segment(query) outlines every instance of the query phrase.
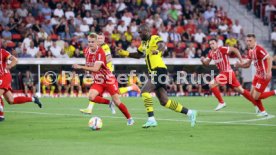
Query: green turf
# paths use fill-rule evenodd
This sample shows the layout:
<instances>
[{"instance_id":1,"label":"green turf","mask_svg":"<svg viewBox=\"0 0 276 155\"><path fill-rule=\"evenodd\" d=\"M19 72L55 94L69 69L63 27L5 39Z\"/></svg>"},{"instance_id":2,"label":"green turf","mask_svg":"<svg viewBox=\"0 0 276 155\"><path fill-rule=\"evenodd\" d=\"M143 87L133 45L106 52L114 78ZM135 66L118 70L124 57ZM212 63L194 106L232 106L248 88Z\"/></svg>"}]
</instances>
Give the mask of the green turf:
<instances>
[{"instance_id":1,"label":"green turf","mask_svg":"<svg viewBox=\"0 0 276 155\"><path fill-rule=\"evenodd\" d=\"M260 118L255 116L254 109L251 104L241 97L225 97L228 106L220 112L214 112L213 109L217 103L214 97L179 97L174 99L179 101L191 108L199 110L198 123L195 128L191 128L187 118L183 115L164 108L159 105L156 99L154 105L159 125L155 128L144 129L140 128L147 118L141 98L123 98L122 101L126 103L136 122L134 126L126 126L126 121L123 116L117 109L117 115L112 115L107 105L95 105L92 116L100 116L103 120L103 128L99 131L93 131L88 129L87 124L91 115L82 115L78 110L87 106L87 99L83 98L42 98L44 105L44 109L38 109L36 105L30 103L23 105L6 106L6 120L0 123L0 155L30 155L34 154L39 155L85 155L175 155L179 154L196 155L243 155L248 154L255 155L276 155L276 118L272 118L267 120L253 120ZM276 96L264 101L266 107L269 114L276 115Z\"/></svg>"}]
</instances>

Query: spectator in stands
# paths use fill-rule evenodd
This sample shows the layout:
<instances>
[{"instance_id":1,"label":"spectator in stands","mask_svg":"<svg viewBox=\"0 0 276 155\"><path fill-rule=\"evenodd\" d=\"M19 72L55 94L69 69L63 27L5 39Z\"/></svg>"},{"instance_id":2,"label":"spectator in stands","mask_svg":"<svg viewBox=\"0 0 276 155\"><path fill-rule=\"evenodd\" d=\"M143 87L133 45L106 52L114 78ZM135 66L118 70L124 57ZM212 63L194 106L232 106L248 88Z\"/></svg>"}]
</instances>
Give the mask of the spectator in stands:
<instances>
[{"instance_id":1,"label":"spectator in stands","mask_svg":"<svg viewBox=\"0 0 276 155\"><path fill-rule=\"evenodd\" d=\"M10 41L12 38L12 33L10 32L10 28L7 26L5 26L4 29L4 31L2 31L2 38L6 41Z\"/></svg>"},{"instance_id":2,"label":"spectator in stands","mask_svg":"<svg viewBox=\"0 0 276 155\"><path fill-rule=\"evenodd\" d=\"M240 38L244 35L243 32L242 26L239 24L239 20L236 19L235 22L232 27L232 32L235 36L236 34L236 38Z\"/></svg>"},{"instance_id":3,"label":"spectator in stands","mask_svg":"<svg viewBox=\"0 0 276 155\"><path fill-rule=\"evenodd\" d=\"M225 44L227 46L233 47L237 47L238 41L235 37L235 35L234 34L230 34L229 36L230 37L226 39Z\"/></svg>"},{"instance_id":4,"label":"spectator in stands","mask_svg":"<svg viewBox=\"0 0 276 155\"><path fill-rule=\"evenodd\" d=\"M83 19L87 24L88 25L90 26L93 25L94 18L92 17L90 12L88 10L85 14L85 18L84 16Z\"/></svg>"},{"instance_id":5,"label":"spectator in stands","mask_svg":"<svg viewBox=\"0 0 276 155\"><path fill-rule=\"evenodd\" d=\"M28 34L26 38L23 40L22 47L21 46L22 50L27 49L29 48L31 43L33 40L32 34Z\"/></svg>"},{"instance_id":6,"label":"spectator in stands","mask_svg":"<svg viewBox=\"0 0 276 155\"><path fill-rule=\"evenodd\" d=\"M46 50L50 50L51 45L52 47L53 42L51 38L51 36L48 36L46 40L44 42L44 46Z\"/></svg>"},{"instance_id":7,"label":"spectator in stands","mask_svg":"<svg viewBox=\"0 0 276 155\"><path fill-rule=\"evenodd\" d=\"M161 29L162 30L158 32L158 34L162 39L166 44L168 41L169 35L168 30L167 32L164 26L162 26Z\"/></svg>"},{"instance_id":8,"label":"spectator in stands","mask_svg":"<svg viewBox=\"0 0 276 155\"><path fill-rule=\"evenodd\" d=\"M174 42L174 44L176 44L181 41L181 35L177 32L177 28L176 27L172 29L171 30L169 34L170 40Z\"/></svg>"},{"instance_id":9,"label":"spectator in stands","mask_svg":"<svg viewBox=\"0 0 276 155\"><path fill-rule=\"evenodd\" d=\"M78 92L78 95L76 96L81 96L82 94L82 89L79 76L80 75L76 74L76 71L72 71L72 78L70 82L70 88L71 86L70 92L71 90L70 96L75 96L74 93L75 87Z\"/></svg>"},{"instance_id":10,"label":"spectator in stands","mask_svg":"<svg viewBox=\"0 0 276 155\"><path fill-rule=\"evenodd\" d=\"M125 49L131 53L133 53L137 52L137 47L135 46L135 42L131 42L131 45L127 47L129 48Z\"/></svg>"},{"instance_id":11,"label":"spectator in stands","mask_svg":"<svg viewBox=\"0 0 276 155\"><path fill-rule=\"evenodd\" d=\"M15 22L14 18L10 18L10 22L6 25L9 27L9 30L12 34L16 34L17 32L17 30L16 29L19 24L19 22Z\"/></svg>"},{"instance_id":12,"label":"spectator in stands","mask_svg":"<svg viewBox=\"0 0 276 155\"><path fill-rule=\"evenodd\" d=\"M45 31L48 35L52 35L50 34L54 33L53 27L52 26L50 20L45 20L41 25L41 26Z\"/></svg>"},{"instance_id":13,"label":"spectator in stands","mask_svg":"<svg viewBox=\"0 0 276 155\"><path fill-rule=\"evenodd\" d=\"M50 50L54 57L59 57L61 52L61 51L63 49L56 45L56 42L53 42L51 48L50 46Z\"/></svg>"},{"instance_id":14,"label":"spectator in stands","mask_svg":"<svg viewBox=\"0 0 276 155\"><path fill-rule=\"evenodd\" d=\"M49 7L48 2L44 2L44 6L42 7L41 11L43 15L46 20L50 20L51 19L51 15L52 11Z\"/></svg>"},{"instance_id":15,"label":"spectator in stands","mask_svg":"<svg viewBox=\"0 0 276 155\"><path fill-rule=\"evenodd\" d=\"M65 30L67 23L66 18L64 17L62 17L59 22L55 25L55 30L57 35L58 34L62 40L65 38Z\"/></svg>"},{"instance_id":16,"label":"spectator in stands","mask_svg":"<svg viewBox=\"0 0 276 155\"><path fill-rule=\"evenodd\" d=\"M171 7L168 11L168 18L171 22L175 24L177 22L179 15L178 10L175 9L174 5L172 6Z\"/></svg>"},{"instance_id":17,"label":"spectator in stands","mask_svg":"<svg viewBox=\"0 0 276 155\"><path fill-rule=\"evenodd\" d=\"M82 22L79 27L80 27L80 31L84 33L84 34L88 34L88 33L90 30L89 26L84 19L83 21L82 19Z\"/></svg>"},{"instance_id":18,"label":"spectator in stands","mask_svg":"<svg viewBox=\"0 0 276 155\"><path fill-rule=\"evenodd\" d=\"M214 10L210 7L212 6L208 6L206 11L204 13L204 18L209 21L215 16Z\"/></svg>"},{"instance_id":19,"label":"spectator in stands","mask_svg":"<svg viewBox=\"0 0 276 155\"><path fill-rule=\"evenodd\" d=\"M61 18L64 16L64 12L60 3L58 3L57 6L58 7L54 10L53 15L58 17Z\"/></svg>"},{"instance_id":20,"label":"spectator in stands","mask_svg":"<svg viewBox=\"0 0 276 155\"><path fill-rule=\"evenodd\" d=\"M37 36L39 40L40 42L41 40L41 42L47 39L48 38L48 34L45 32L44 28L41 28L39 32L38 31Z\"/></svg>"},{"instance_id":21,"label":"spectator in stands","mask_svg":"<svg viewBox=\"0 0 276 155\"><path fill-rule=\"evenodd\" d=\"M70 58L73 57L74 54L76 49L73 45L70 44L70 46L68 42L65 42L64 45L64 51Z\"/></svg>"},{"instance_id":22,"label":"spectator in stands","mask_svg":"<svg viewBox=\"0 0 276 155\"><path fill-rule=\"evenodd\" d=\"M25 49L27 49L27 53L31 55L31 57L33 57L34 58L39 51L39 48L34 46L34 42L32 40L30 43L30 46Z\"/></svg>"},{"instance_id":23,"label":"spectator in stands","mask_svg":"<svg viewBox=\"0 0 276 155\"><path fill-rule=\"evenodd\" d=\"M63 50L65 49L61 49L60 53L61 54L55 57L60 58L69 58L69 57L65 51Z\"/></svg>"},{"instance_id":24,"label":"spectator in stands","mask_svg":"<svg viewBox=\"0 0 276 155\"><path fill-rule=\"evenodd\" d=\"M172 57L175 58L185 58L185 51L184 47L183 47L181 42L180 41L174 49L173 48Z\"/></svg>"},{"instance_id":25,"label":"spectator in stands","mask_svg":"<svg viewBox=\"0 0 276 155\"><path fill-rule=\"evenodd\" d=\"M169 81L168 79L167 89L168 93L177 93L177 86L174 80L174 75L170 73L168 75Z\"/></svg>"},{"instance_id":26,"label":"spectator in stands","mask_svg":"<svg viewBox=\"0 0 276 155\"><path fill-rule=\"evenodd\" d=\"M34 83L34 79L30 71L28 69L25 74L25 77L23 78L24 92L27 97L28 95L28 91L30 90L32 91L32 95L31 96L35 95L36 91L36 84Z\"/></svg>"},{"instance_id":27,"label":"spectator in stands","mask_svg":"<svg viewBox=\"0 0 276 155\"><path fill-rule=\"evenodd\" d=\"M27 17L28 13L28 10L23 6L25 5L21 5L21 7L16 10L16 12L19 16L24 18Z\"/></svg>"},{"instance_id":28,"label":"spectator in stands","mask_svg":"<svg viewBox=\"0 0 276 155\"><path fill-rule=\"evenodd\" d=\"M66 20L69 20L75 18L75 14L71 7L68 7L65 13Z\"/></svg>"},{"instance_id":29,"label":"spectator in stands","mask_svg":"<svg viewBox=\"0 0 276 155\"><path fill-rule=\"evenodd\" d=\"M196 50L193 43L190 43L186 49L185 51L185 55L188 56L186 57L190 59L195 57Z\"/></svg>"},{"instance_id":30,"label":"spectator in stands","mask_svg":"<svg viewBox=\"0 0 276 155\"><path fill-rule=\"evenodd\" d=\"M266 20L269 20L270 16L270 12L273 11L275 11L276 9L274 5L272 3L272 2L268 4L265 6L265 16Z\"/></svg>"},{"instance_id":31,"label":"spectator in stands","mask_svg":"<svg viewBox=\"0 0 276 155\"><path fill-rule=\"evenodd\" d=\"M276 26L274 26L273 31L270 36L270 38L272 42L272 46L274 50L274 54L276 54Z\"/></svg>"},{"instance_id":32,"label":"spectator in stands","mask_svg":"<svg viewBox=\"0 0 276 155\"><path fill-rule=\"evenodd\" d=\"M203 40L206 36L202 31L201 29L198 29L197 33L194 35L194 39L197 43L201 44L203 41Z\"/></svg>"},{"instance_id":33,"label":"spectator in stands","mask_svg":"<svg viewBox=\"0 0 276 155\"><path fill-rule=\"evenodd\" d=\"M83 58L84 57L83 52L82 52L77 48L74 53L73 58Z\"/></svg>"}]
</instances>

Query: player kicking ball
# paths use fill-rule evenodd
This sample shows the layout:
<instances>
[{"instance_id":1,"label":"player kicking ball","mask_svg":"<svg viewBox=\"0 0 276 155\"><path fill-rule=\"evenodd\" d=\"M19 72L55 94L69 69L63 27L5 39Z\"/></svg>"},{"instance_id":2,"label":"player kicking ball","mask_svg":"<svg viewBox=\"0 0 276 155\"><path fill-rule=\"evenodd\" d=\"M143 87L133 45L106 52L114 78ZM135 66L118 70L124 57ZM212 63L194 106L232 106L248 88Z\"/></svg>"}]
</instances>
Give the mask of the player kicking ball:
<instances>
[{"instance_id":1,"label":"player kicking ball","mask_svg":"<svg viewBox=\"0 0 276 155\"><path fill-rule=\"evenodd\" d=\"M92 33L88 35L88 48L84 49L84 53L86 60L86 66L75 64L72 67L75 69L80 69L92 72L94 82L91 87L89 91L89 100L100 104L105 104L112 105L115 103L116 107L117 106L127 119L127 125L133 125L134 121L131 116L126 106L120 101L118 89L118 83L115 77L107 67L107 63L105 54L102 48L97 45L97 34ZM104 91L106 91L111 95L113 102L106 99L100 96Z\"/></svg>"},{"instance_id":2,"label":"player kicking ball","mask_svg":"<svg viewBox=\"0 0 276 155\"><path fill-rule=\"evenodd\" d=\"M218 99L219 103L215 109L216 111L220 110L225 107L226 107L226 103L224 101L218 88L219 85L224 85L228 84L232 87L233 87L235 91L239 92L241 94L255 106L259 106L252 97L249 92L241 87L241 85L237 79L235 74L231 67L229 60L229 54L234 53L237 57L239 59L239 63L243 63L243 60L240 54L239 50L233 47L227 47L223 46L219 47L216 39L211 39L210 38L209 43L211 49L208 54L207 58L202 57L201 60L203 64L207 66L213 59L219 71L219 73L209 84L209 88L210 86L211 90L217 99Z\"/></svg>"},{"instance_id":3,"label":"player kicking ball","mask_svg":"<svg viewBox=\"0 0 276 155\"><path fill-rule=\"evenodd\" d=\"M42 105L38 98L36 97L16 97L14 98L12 93L11 90L12 90L11 85L12 77L9 70L17 64L17 58L11 55L10 53L3 49L0 49L0 62L1 60L0 67L1 65L0 70L0 122L5 120L4 113L4 103L2 99L2 94L8 103L12 105L17 104L23 104L29 102L33 102L39 106L41 109ZM11 61L8 65L7 63L9 59Z\"/></svg>"},{"instance_id":4,"label":"player kicking ball","mask_svg":"<svg viewBox=\"0 0 276 155\"><path fill-rule=\"evenodd\" d=\"M152 97L150 93L154 91L161 105L176 112L181 113L187 115L192 127L194 127L196 122L197 112L196 110L187 109L187 108L183 106L178 102L168 98L166 87L166 81L168 81L166 77L167 75L167 67L164 62L162 58L163 53L166 49L166 46L159 35L151 35L150 30L147 24L143 24L139 27L138 31L142 40L142 43L138 49L138 52L134 53L130 53L122 49L118 49L118 54L125 57L138 58L145 56L146 66L147 64L148 71L151 76L150 78L143 87L141 91L142 96L146 110L148 115L148 119L146 123L141 127L146 128L153 127L157 126L157 122L154 116L153 106L153 102Z\"/></svg>"},{"instance_id":5,"label":"player kicking ball","mask_svg":"<svg viewBox=\"0 0 276 155\"><path fill-rule=\"evenodd\" d=\"M97 37L98 42L98 46L99 46L104 50L106 58L107 63L107 67L112 73L114 70L112 62L112 57L110 47L105 42L105 38L104 34L98 34L98 39ZM119 94L124 94L130 91L135 91L139 93L140 93L140 88L135 84L130 85L132 86L124 87L120 87L119 90ZM95 102L90 101L87 108L85 109L80 109L80 113L81 112L85 114L92 114L92 111L95 104ZM111 110L112 114L116 114L116 112L114 108L111 108Z\"/></svg>"},{"instance_id":6,"label":"player kicking ball","mask_svg":"<svg viewBox=\"0 0 276 155\"><path fill-rule=\"evenodd\" d=\"M235 63L236 67L247 68L251 66L252 60L254 63L254 65L256 69L256 73L253 80L251 90L251 94L259 106L259 109L255 109L258 114L258 116L268 116L268 114L262 104L261 100L267 98L276 94L276 90L265 92L264 93L265 89L270 82L272 75L271 71L272 67L272 61L271 57L265 49L261 46L257 44L255 35L253 34L248 34L246 37L246 43L248 50L248 59L242 63L240 62Z\"/></svg>"}]
</instances>

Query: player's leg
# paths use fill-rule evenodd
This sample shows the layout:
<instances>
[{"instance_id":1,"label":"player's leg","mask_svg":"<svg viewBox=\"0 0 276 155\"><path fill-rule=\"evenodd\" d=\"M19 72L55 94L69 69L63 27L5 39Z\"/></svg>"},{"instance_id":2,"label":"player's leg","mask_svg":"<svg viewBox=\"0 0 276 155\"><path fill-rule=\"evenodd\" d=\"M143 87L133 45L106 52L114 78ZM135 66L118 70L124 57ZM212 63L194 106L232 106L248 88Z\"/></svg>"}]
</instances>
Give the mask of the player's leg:
<instances>
[{"instance_id":1,"label":"player's leg","mask_svg":"<svg viewBox=\"0 0 276 155\"><path fill-rule=\"evenodd\" d=\"M121 101L119 97L118 93L112 95L112 99L115 104L124 115L126 117L127 121L127 125L133 125L134 123L134 121L131 116L127 108Z\"/></svg>"},{"instance_id":2,"label":"player's leg","mask_svg":"<svg viewBox=\"0 0 276 155\"><path fill-rule=\"evenodd\" d=\"M169 99L166 91L165 88L161 87L159 87L156 91L155 89L155 93L157 97L158 98L161 105L176 112L182 113L188 116L188 117L191 122L191 126L193 127L195 126L197 113L195 110L190 110L188 109L178 102L174 100Z\"/></svg>"},{"instance_id":3,"label":"player's leg","mask_svg":"<svg viewBox=\"0 0 276 155\"><path fill-rule=\"evenodd\" d=\"M218 84L217 80L213 79L209 84L209 86L211 90L217 99L219 103L217 107L214 109L217 111L225 107L226 105L226 104L223 99L221 95L221 93L218 87L219 86L219 82Z\"/></svg>"},{"instance_id":4,"label":"player's leg","mask_svg":"<svg viewBox=\"0 0 276 155\"><path fill-rule=\"evenodd\" d=\"M82 96L82 88L80 84L77 85L78 91L78 96Z\"/></svg>"},{"instance_id":5,"label":"player's leg","mask_svg":"<svg viewBox=\"0 0 276 155\"><path fill-rule=\"evenodd\" d=\"M35 96L36 92L36 86L34 85L31 86L32 92L32 96Z\"/></svg>"},{"instance_id":6,"label":"player's leg","mask_svg":"<svg viewBox=\"0 0 276 155\"><path fill-rule=\"evenodd\" d=\"M50 96L54 97L52 96L54 96L54 92L56 87L53 85L48 86L50 87Z\"/></svg>"},{"instance_id":7,"label":"player's leg","mask_svg":"<svg viewBox=\"0 0 276 155\"><path fill-rule=\"evenodd\" d=\"M269 80L265 81L267 80L261 79L255 76L252 83L251 94L252 97L256 100L256 104L259 110L258 112L257 110L255 111L259 114L256 116L268 116L267 112L266 112L261 100L259 98L264 91L267 86L269 82Z\"/></svg>"},{"instance_id":8,"label":"player's leg","mask_svg":"<svg viewBox=\"0 0 276 155\"><path fill-rule=\"evenodd\" d=\"M256 101L255 100L251 95L249 91L243 88L241 87L243 86L236 86L238 87L234 87L234 90L241 94L255 106L256 106Z\"/></svg>"},{"instance_id":9,"label":"player's leg","mask_svg":"<svg viewBox=\"0 0 276 155\"><path fill-rule=\"evenodd\" d=\"M124 94L130 91L135 91L139 93L140 93L140 89L136 84L132 84L131 86L124 87L120 87L119 89L119 93L122 94Z\"/></svg>"},{"instance_id":10,"label":"player's leg","mask_svg":"<svg viewBox=\"0 0 276 155\"><path fill-rule=\"evenodd\" d=\"M2 98L2 94L6 91L4 89L0 89L0 122L5 120L4 115L4 103Z\"/></svg>"},{"instance_id":11,"label":"player's leg","mask_svg":"<svg viewBox=\"0 0 276 155\"><path fill-rule=\"evenodd\" d=\"M6 91L4 94L4 96L6 100L10 105L19 104L24 104L28 102L33 102L39 106L41 108L42 108L42 104L38 98L39 97L22 97L24 96L16 97L14 98L12 93L10 92L12 91Z\"/></svg>"},{"instance_id":12,"label":"player's leg","mask_svg":"<svg viewBox=\"0 0 276 155\"><path fill-rule=\"evenodd\" d=\"M25 83L24 85L24 93L27 97L28 95L28 90L29 90L27 85Z\"/></svg>"},{"instance_id":13,"label":"player's leg","mask_svg":"<svg viewBox=\"0 0 276 155\"><path fill-rule=\"evenodd\" d=\"M157 126L157 122L154 116L153 102L152 97L150 93L154 91L155 87L154 83L153 85L152 83L150 79L149 79L146 84L142 87L141 91L142 97L146 111L148 115L148 119L146 123L142 126L144 128L153 127Z\"/></svg>"}]
</instances>

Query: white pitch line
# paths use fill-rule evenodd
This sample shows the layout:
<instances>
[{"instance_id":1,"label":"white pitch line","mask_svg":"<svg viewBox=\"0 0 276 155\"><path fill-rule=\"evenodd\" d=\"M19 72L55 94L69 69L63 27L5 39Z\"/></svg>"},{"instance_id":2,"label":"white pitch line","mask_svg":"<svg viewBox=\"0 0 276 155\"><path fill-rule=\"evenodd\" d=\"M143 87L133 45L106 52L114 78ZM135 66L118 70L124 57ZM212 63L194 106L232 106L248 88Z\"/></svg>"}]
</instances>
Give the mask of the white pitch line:
<instances>
[{"instance_id":1,"label":"white pitch line","mask_svg":"<svg viewBox=\"0 0 276 155\"><path fill-rule=\"evenodd\" d=\"M264 117L257 119L244 120L230 121L219 122L215 121L196 121L199 123L217 124L223 124L240 125L259 126L276 126L276 124L264 124L248 123L245 122L253 122L265 120L271 119L275 117L274 115L269 115L268 117ZM20 111L5 111L7 112L16 113L31 114L44 115L61 116L70 116L83 117L83 116L87 117L91 117L91 115L86 115L70 114L52 113L38 112ZM187 120L171 119L159 118L158 121L165 121L182 122L190 122ZM121 119L125 117L111 116L101 116L100 117L104 118L108 118ZM134 119L143 120L147 119L145 118L139 117L135 117Z\"/></svg>"}]
</instances>

